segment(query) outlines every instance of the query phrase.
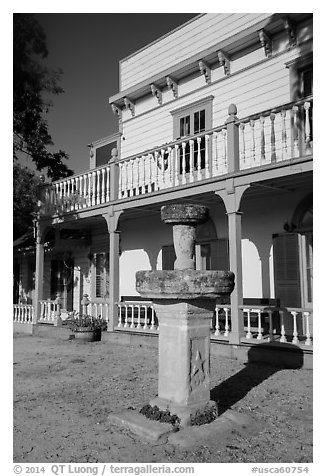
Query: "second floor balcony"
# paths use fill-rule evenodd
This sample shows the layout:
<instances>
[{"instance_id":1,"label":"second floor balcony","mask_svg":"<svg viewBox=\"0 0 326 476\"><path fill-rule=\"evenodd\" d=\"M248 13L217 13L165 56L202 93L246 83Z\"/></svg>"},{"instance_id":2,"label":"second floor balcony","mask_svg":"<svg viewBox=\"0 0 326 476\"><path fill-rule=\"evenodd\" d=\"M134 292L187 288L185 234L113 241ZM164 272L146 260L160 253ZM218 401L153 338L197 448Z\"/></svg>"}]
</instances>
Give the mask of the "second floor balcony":
<instances>
[{"instance_id":1,"label":"second floor balcony","mask_svg":"<svg viewBox=\"0 0 326 476\"><path fill-rule=\"evenodd\" d=\"M142 195L147 195L209 181L222 179L240 171L250 172L257 168L277 166L281 162L312 156L313 142L313 125L312 120L313 98L309 97L300 102L290 103L240 119L236 117L237 111L234 105L229 106L229 116L225 124L192 136L185 137L126 158L119 158L115 150L108 164L43 186L41 197L41 216L53 216L106 205L120 200L132 200Z\"/></svg>"}]
</instances>

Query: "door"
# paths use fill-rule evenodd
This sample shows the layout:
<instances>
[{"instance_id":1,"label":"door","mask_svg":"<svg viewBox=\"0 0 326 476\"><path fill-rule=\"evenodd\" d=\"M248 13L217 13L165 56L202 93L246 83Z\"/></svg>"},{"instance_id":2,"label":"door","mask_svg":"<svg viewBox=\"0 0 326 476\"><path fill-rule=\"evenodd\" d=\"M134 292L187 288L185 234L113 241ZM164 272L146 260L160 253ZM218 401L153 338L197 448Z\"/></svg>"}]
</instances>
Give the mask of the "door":
<instances>
[{"instance_id":1,"label":"door","mask_svg":"<svg viewBox=\"0 0 326 476\"><path fill-rule=\"evenodd\" d=\"M57 293L59 293L62 299L62 308L68 311L73 311L73 276L74 262L71 257L64 259L56 259L52 260L51 265L51 300L55 300Z\"/></svg>"}]
</instances>

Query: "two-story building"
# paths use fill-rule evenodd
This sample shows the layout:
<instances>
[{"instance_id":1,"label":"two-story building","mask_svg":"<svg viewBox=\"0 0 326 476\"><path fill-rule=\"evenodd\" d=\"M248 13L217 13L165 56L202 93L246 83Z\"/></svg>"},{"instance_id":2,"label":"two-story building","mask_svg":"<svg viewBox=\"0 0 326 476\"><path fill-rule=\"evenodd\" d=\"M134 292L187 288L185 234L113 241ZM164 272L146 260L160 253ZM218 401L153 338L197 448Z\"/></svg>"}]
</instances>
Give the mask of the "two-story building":
<instances>
[{"instance_id":1,"label":"two-story building","mask_svg":"<svg viewBox=\"0 0 326 476\"><path fill-rule=\"evenodd\" d=\"M118 134L90 143L90 169L81 174L43 185L37 229L35 258L22 249L17 254L15 272L17 287L16 296L24 296L24 303L15 303L14 322L52 322L56 295L60 293L63 311L80 311L82 296L87 294L90 301L88 312L108 320L108 332L153 334L158 332L158 324L152 303L141 299L135 289L135 271L150 269L173 269L174 255L171 229L160 220L160 207L168 203L200 203L209 206L210 220L198 227L195 255L197 269L231 269L235 274L235 288L229 302L217 302L215 316L212 320L212 341L236 345L268 341L289 342L310 350L312 345L312 163L313 159L312 14L212 13L200 15L121 61L119 65L120 79L119 91L108 100L119 120Z\"/></svg>"}]
</instances>

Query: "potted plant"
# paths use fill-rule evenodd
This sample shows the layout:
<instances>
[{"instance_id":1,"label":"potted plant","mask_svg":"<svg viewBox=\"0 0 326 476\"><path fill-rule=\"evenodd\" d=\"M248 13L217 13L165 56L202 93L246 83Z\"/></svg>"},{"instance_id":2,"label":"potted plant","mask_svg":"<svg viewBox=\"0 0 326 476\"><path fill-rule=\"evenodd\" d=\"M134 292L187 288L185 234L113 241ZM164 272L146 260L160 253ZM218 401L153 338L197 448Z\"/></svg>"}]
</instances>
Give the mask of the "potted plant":
<instances>
[{"instance_id":1,"label":"potted plant","mask_svg":"<svg viewBox=\"0 0 326 476\"><path fill-rule=\"evenodd\" d=\"M73 332L76 339L90 342L97 341L101 341L101 336L102 330L106 330L107 326L107 323L101 319L92 317L93 316L85 315L74 314L74 315L69 321L69 327Z\"/></svg>"}]
</instances>

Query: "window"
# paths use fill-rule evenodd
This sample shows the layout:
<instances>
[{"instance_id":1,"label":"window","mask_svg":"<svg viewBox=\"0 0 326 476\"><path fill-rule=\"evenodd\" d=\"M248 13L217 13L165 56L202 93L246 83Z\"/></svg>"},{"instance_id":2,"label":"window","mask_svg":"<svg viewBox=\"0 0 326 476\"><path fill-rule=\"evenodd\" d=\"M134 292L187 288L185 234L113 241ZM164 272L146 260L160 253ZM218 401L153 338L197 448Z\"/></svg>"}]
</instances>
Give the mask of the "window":
<instances>
[{"instance_id":1,"label":"window","mask_svg":"<svg viewBox=\"0 0 326 476\"><path fill-rule=\"evenodd\" d=\"M312 54L308 54L304 56L291 61L286 63L286 67L289 69L290 95L291 101L297 101L309 97L313 95L313 67Z\"/></svg>"},{"instance_id":2,"label":"window","mask_svg":"<svg viewBox=\"0 0 326 476\"><path fill-rule=\"evenodd\" d=\"M109 293L109 253L97 253L95 256L95 298L105 298Z\"/></svg>"},{"instance_id":3,"label":"window","mask_svg":"<svg viewBox=\"0 0 326 476\"><path fill-rule=\"evenodd\" d=\"M200 101L183 107L173 111L171 113L173 117L173 127L174 139L185 139L186 146L184 150L185 157L183 157L183 150L180 146L179 153L179 170L180 174L184 173L189 173L190 169L190 142L186 139L209 130L212 126L212 104L213 96L209 96ZM194 161L193 165L196 170L205 168L205 139L204 133L199 142L194 137L194 149L193 153Z\"/></svg>"}]
</instances>

